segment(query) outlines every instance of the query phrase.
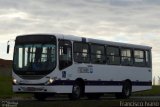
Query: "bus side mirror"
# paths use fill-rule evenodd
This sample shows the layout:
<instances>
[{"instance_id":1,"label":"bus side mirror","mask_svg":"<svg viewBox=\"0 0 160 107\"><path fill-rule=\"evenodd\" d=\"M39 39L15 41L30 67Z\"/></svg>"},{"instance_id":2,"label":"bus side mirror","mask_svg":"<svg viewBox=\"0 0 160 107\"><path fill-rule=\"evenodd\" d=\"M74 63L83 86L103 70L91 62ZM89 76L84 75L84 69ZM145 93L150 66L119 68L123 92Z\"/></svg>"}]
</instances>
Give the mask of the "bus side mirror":
<instances>
[{"instance_id":1,"label":"bus side mirror","mask_svg":"<svg viewBox=\"0 0 160 107\"><path fill-rule=\"evenodd\" d=\"M7 44L7 54L9 54L10 46L11 45Z\"/></svg>"},{"instance_id":2,"label":"bus side mirror","mask_svg":"<svg viewBox=\"0 0 160 107\"><path fill-rule=\"evenodd\" d=\"M15 40L10 39L7 43L7 54L9 54L10 48L10 42L13 41L14 43Z\"/></svg>"}]
</instances>

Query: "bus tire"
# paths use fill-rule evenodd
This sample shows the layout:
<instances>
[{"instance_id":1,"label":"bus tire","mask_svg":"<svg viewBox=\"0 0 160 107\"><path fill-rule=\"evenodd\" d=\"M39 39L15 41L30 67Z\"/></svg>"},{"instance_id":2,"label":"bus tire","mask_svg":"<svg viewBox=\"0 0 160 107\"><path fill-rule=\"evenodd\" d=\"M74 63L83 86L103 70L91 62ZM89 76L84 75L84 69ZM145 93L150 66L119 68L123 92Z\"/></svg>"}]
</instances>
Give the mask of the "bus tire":
<instances>
[{"instance_id":1,"label":"bus tire","mask_svg":"<svg viewBox=\"0 0 160 107\"><path fill-rule=\"evenodd\" d=\"M80 99L81 96L83 92L82 93L83 90L81 84L78 82L77 82L73 85L72 92L73 93L69 94L70 101L71 100L76 100Z\"/></svg>"},{"instance_id":2,"label":"bus tire","mask_svg":"<svg viewBox=\"0 0 160 107\"><path fill-rule=\"evenodd\" d=\"M116 98L121 99L126 99L130 97L132 92L132 86L130 82L129 81L125 81L123 85L122 92L121 93L117 93L115 94Z\"/></svg>"},{"instance_id":3,"label":"bus tire","mask_svg":"<svg viewBox=\"0 0 160 107\"><path fill-rule=\"evenodd\" d=\"M45 101L45 100L47 97L47 95L43 93L34 93L34 98L40 101Z\"/></svg>"}]
</instances>

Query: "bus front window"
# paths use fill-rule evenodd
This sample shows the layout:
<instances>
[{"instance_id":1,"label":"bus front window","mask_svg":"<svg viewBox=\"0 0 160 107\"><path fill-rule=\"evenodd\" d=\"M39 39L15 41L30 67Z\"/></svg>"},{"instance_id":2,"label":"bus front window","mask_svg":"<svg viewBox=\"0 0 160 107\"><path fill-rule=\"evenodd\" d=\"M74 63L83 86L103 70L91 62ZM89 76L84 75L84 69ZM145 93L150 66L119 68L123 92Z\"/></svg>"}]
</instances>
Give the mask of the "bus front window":
<instances>
[{"instance_id":1,"label":"bus front window","mask_svg":"<svg viewBox=\"0 0 160 107\"><path fill-rule=\"evenodd\" d=\"M13 64L15 70L22 71L44 71L53 70L55 68L56 64L56 46L53 44L30 44L28 45L19 45L15 46L15 47L14 64L14 66Z\"/></svg>"}]
</instances>

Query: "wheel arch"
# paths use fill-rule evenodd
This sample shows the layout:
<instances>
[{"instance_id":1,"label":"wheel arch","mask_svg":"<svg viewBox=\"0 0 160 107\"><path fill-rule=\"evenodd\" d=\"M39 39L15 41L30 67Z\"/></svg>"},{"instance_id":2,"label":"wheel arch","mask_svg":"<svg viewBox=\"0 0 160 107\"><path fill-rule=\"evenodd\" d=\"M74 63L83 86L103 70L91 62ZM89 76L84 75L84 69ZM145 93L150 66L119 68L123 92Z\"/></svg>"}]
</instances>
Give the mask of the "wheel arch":
<instances>
[{"instance_id":1,"label":"wheel arch","mask_svg":"<svg viewBox=\"0 0 160 107\"><path fill-rule=\"evenodd\" d=\"M124 80L122 85L122 89L123 91L123 86L128 82L130 84L131 88L131 93L132 91L132 81L129 79L125 79L127 80Z\"/></svg>"},{"instance_id":2,"label":"wheel arch","mask_svg":"<svg viewBox=\"0 0 160 107\"><path fill-rule=\"evenodd\" d=\"M75 82L73 83L78 83L82 88L82 94L86 93L85 92L85 83L84 79L80 78L75 79Z\"/></svg>"},{"instance_id":3,"label":"wheel arch","mask_svg":"<svg viewBox=\"0 0 160 107\"><path fill-rule=\"evenodd\" d=\"M132 88L132 81L129 79L125 79L127 80L124 80L123 84L126 84L124 83L129 82Z\"/></svg>"}]
</instances>

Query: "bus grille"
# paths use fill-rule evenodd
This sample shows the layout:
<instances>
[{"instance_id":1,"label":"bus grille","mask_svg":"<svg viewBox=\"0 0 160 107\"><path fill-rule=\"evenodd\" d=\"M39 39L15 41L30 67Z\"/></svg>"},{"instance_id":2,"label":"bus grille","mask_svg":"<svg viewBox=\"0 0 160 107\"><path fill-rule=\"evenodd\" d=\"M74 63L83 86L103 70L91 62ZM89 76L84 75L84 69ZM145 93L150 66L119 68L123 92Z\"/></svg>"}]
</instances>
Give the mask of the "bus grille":
<instances>
[{"instance_id":1,"label":"bus grille","mask_svg":"<svg viewBox=\"0 0 160 107\"><path fill-rule=\"evenodd\" d=\"M28 79L33 80L40 79L44 77L44 75L18 75L23 79Z\"/></svg>"}]
</instances>

